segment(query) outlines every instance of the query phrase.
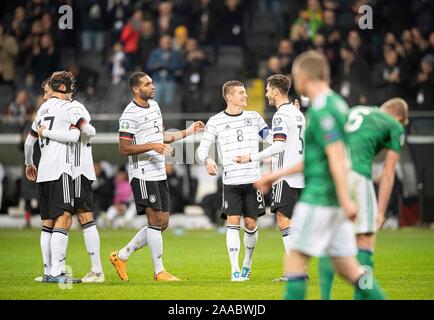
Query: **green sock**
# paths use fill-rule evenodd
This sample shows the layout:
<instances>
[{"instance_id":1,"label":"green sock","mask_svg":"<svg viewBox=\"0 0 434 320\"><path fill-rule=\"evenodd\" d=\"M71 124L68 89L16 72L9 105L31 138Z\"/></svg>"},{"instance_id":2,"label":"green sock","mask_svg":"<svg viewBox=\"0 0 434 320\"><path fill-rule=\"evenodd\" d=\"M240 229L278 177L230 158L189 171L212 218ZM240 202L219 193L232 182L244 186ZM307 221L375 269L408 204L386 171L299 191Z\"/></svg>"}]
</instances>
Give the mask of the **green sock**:
<instances>
[{"instance_id":1,"label":"green sock","mask_svg":"<svg viewBox=\"0 0 434 320\"><path fill-rule=\"evenodd\" d=\"M359 248L358 254L357 255L357 259L360 263L362 265L366 265L372 268L373 268L373 252L369 250Z\"/></svg>"},{"instance_id":2,"label":"green sock","mask_svg":"<svg viewBox=\"0 0 434 320\"><path fill-rule=\"evenodd\" d=\"M372 270L373 266L373 252L369 250L359 248L358 254L357 255L357 259L362 266L369 266ZM361 292L362 291L356 289L354 292L354 300L363 300L364 298Z\"/></svg>"},{"instance_id":3,"label":"green sock","mask_svg":"<svg viewBox=\"0 0 434 320\"><path fill-rule=\"evenodd\" d=\"M306 283L307 277L305 276L300 276L298 277L293 277L288 279L287 285L287 289L285 293L284 298L286 300L304 300L306 296L307 286L307 281Z\"/></svg>"},{"instance_id":4,"label":"green sock","mask_svg":"<svg viewBox=\"0 0 434 320\"><path fill-rule=\"evenodd\" d=\"M331 294L334 276L334 271L330 260L329 257L320 257L319 260L318 268L320 284L321 295L321 299L324 300L331 300Z\"/></svg>"},{"instance_id":5,"label":"green sock","mask_svg":"<svg viewBox=\"0 0 434 320\"><path fill-rule=\"evenodd\" d=\"M355 294L354 299L357 300L385 300L386 298L385 294L379 285L375 278L372 278L372 286L370 289L362 288L358 280L355 285Z\"/></svg>"}]
</instances>

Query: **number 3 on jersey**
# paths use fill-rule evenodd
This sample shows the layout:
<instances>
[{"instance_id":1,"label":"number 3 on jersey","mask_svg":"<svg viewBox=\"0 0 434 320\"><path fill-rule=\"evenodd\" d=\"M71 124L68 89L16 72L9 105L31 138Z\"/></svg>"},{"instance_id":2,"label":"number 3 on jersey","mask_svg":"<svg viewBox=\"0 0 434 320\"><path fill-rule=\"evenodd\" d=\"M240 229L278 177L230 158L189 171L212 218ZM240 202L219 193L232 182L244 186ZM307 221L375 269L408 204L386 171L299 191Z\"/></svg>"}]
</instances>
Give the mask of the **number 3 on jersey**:
<instances>
[{"instance_id":1,"label":"number 3 on jersey","mask_svg":"<svg viewBox=\"0 0 434 320\"><path fill-rule=\"evenodd\" d=\"M300 143L300 145L299 154L302 155L304 150L304 141L302 137L302 125L297 125L297 127L299 131L299 138L298 136Z\"/></svg>"},{"instance_id":2,"label":"number 3 on jersey","mask_svg":"<svg viewBox=\"0 0 434 320\"><path fill-rule=\"evenodd\" d=\"M51 130L53 126L55 117L53 116L49 116L51 117L46 117L45 116L44 121L49 121L48 131L49 130ZM43 137L40 137L40 148L43 148L44 146L49 144L50 140L49 138L45 138L45 145L44 142ZM42 124L39 121L38 126Z\"/></svg>"}]
</instances>

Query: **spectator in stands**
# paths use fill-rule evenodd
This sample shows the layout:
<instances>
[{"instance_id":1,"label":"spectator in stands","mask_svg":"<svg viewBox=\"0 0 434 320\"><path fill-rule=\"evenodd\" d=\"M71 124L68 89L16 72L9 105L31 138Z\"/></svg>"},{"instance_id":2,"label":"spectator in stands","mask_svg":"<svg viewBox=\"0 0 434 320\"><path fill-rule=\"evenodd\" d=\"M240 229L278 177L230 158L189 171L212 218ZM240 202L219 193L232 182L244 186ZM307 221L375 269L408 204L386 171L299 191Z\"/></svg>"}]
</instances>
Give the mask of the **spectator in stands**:
<instances>
[{"instance_id":1,"label":"spectator in stands","mask_svg":"<svg viewBox=\"0 0 434 320\"><path fill-rule=\"evenodd\" d=\"M341 33L336 25L336 21L335 12L331 10L326 10L324 13L324 24L322 28L320 28L319 33L323 34L326 39L327 45L329 52L328 54L334 56L329 58L329 60L332 61L331 69L333 74L337 71L339 51L340 49Z\"/></svg>"},{"instance_id":2,"label":"spectator in stands","mask_svg":"<svg viewBox=\"0 0 434 320\"><path fill-rule=\"evenodd\" d=\"M18 44L14 36L6 33L3 24L0 23L0 83L5 83L13 85L16 77L16 70L15 65L17 57L19 50Z\"/></svg>"},{"instance_id":3,"label":"spectator in stands","mask_svg":"<svg viewBox=\"0 0 434 320\"><path fill-rule=\"evenodd\" d=\"M413 43L411 31L409 30L404 30L401 36L402 45L398 46L398 52L401 58L406 65L407 63L409 67L406 72L410 72L416 69L418 66L419 61L421 57L421 53L418 48L417 49L414 43Z\"/></svg>"},{"instance_id":4,"label":"spectator in stands","mask_svg":"<svg viewBox=\"0 0 434 320\"><path fill-rule=\"evenodd\" d=\"M120 39L124 47L125 59L125 67L127 71L132 71L136 63L136 57L138 50L139 41L142 29L143 21L143 12L140 10L135 10L131 18L127 24L126 24L121 33Z\"/></svg>"},{"instance_id":5,"label":"spectator in stands","mask_svg":"<svg viewBox=\"0 0 434 320\"><path fill-rule=\"evenodd\" d=\"M351 47L346 45L341 48L340 53L341 62L339 66L338 74L336 77L335 88L346 100L350 106L361 105L367 105L367 100L366 91L369 79L366 72L368 68L367 64L361 59L357 60Z\"/></svg>"},{"instance_id":6,"label":"spectator in stands","mask_svg":"<svg viewBox=\"0 0 434 320\"><path fill-rule=\"evenodd\" d=\"M272 12L276 20L277 24L278 33L282 36L286 36L283 34L285 33L284 26L284 21L282 12L283 10L282 4L282 0L258 0L258 6L259 10L263 13L268 13Z\"/></svg>"},{"instance_id":7,"label":"spectator in stands","mask_svg":"<svg viewBox=\"0 0 434 320\"><path fill-rule=\"evenodd\" d=\"M173 11L173 5L172 1L161 1L158 7L158 20L157 18L158 34L161 36L165 34L173 34L174 30L178 26L180 22L174 14Z\"/></svg>"},{"instance_id":8,"label":"spectator in stands","mask_svg":"<svg viewBox=\"0 0 434 320\"><path fill-rule=\"evenodd\" d=\"M201 105L201 91L203 83L204 73L205 66L208 64L208 60L204 51L199 47L196 39L191 38L187 40L185 48L185 62L183 74L183 112L203 112Z\"/></svg>"},{"instance_id":9,"label":"spectator in stands","mask_svg":"<svg viewBox=\"0 0 434 320\"><path fill-rule=\"evenodd\" d=\"M423 38L419 29L415 27L414 27L412 28L411 29L411 33L415 44L419 49L421 53L425 53L426 51L429 47L429 42Z\"/></svg>"},{"instance_id":10,"label":"spectator in stands","mask_svg":"<svg viewBox=\"0 0 434 320\"><path fill-rule=\"evenodd\" d=\"M434 76L433 72L434 62L434 54L430 54L423 57L420 63L420 67L418 72L416 73L411 82L411 85L414 89L416 96L416 104L414 104L414 110L434 110Z\"/></svg>"},{"instance_id":11,"label":"spectator in stands","mask_svg":"<svg viewBox=\"0 0 434 320\"><path fill-rule=\"evenodd\" d=\"M125 222L126 223L130 222L132 218L136 215L136 211L135 206L133 199L133 193L131 187L129 183L128 175L125 169L120 169L116 175L115 182L115 192L113 200L113 204L108 208L106 218L107 218L106 225L113 226L115 220L120 216L124 216Z\"/></svg>"},{"instance_id":12,"label":"spectator in stands","mask_svg":"<svg viewBox=\"0 0 434 320\"><path fill-rule=\"evenodd\" d=\"M245 13L239 0L225 0L225 5L218 18L216 29L218 32L218 44L222 46L228 45L229 46L245 46Z\"/></svg>"},{"instance_id":13,"label":"spectator in stands","mask_svg":"<svg viewBox=\"0 0 434 320\"><path fill-rule=\"evenodd\" d=\"M127 22L131 7L131 1L127 0L116 0L112 1L108 1L107 7L108 27L111 32L111 39L110 43L112 44L118 40L126 22Z\"/></svg>"},{"instance_id":14,"label":"spectator in stands","mask_svg":"<svg viewBox=\"0 0 434 320\"><path fill-rule=\"evenodd\" d=\"M136 66L139 70L143 70L147 71L146 68L147 62L149 58L150 53L154 48L158 46L158 38L155 32L155 28L153 23L151 19L146 19L143 23L141 32L139 40L137 55L137 66Z\"/></svg>"},{"instance_id":15,"label":"spectator in stands","mask_svg":"<svg viewBox=\"0 0 434 320\"><path fill-rule=\"evenodd\" d=\"M192 23L191 30L192 36L196 38L200 45L213 45L215 38L215 25L216 21L215 16L215 12L212 11L210 4L210 0L199 0L199 2L195 8L192 15Z\"/></svg>"},{"instance_id":16,"label":"spectator in stands","mask_svg":"<svg viewBox=\"0 0 434 320\"><path fill-rule=\"evenodd\" d=\"M170 112L170 108L175 94L177 77L182 76L182 69L184 66L184 60L182 56L171 48L171 37L168 35L163 35L160 39L158 48L154 49L150 54L147 65L147 69L150 73L150 75L154 82L155 88L155 100Z\"/></svg>"},{"instance_id":17,"label":"spectator in stands","mask_svg":"<svg viewBox=\"0 0 434 320\"><path fill-rule=\"evenodd\" d=\"M295 58L295 55L293 46L292 42L288 39L281 39L278 46L278 50L277 54L280 60L280 63L283 74L291 74L292 64Z\"/></svg>"},{"instance_id":18,"label":"spectator in stands","mask_svg":"<svg viewBox=\"0 0 434 320\"><path fill-rule=\"evenodd\" d=\"M112 65L111 70L111 74L112 84L116 85L117 84L122 80L124 79L126 72L124 65L125 61L125 55L123 51L122 44L118 42L114 44L113 49L113 53L111 57Z\"/></svg>"},{"instance_id":19,"label":"spectator in stands","mask_svg":"<svg viewBox=\"0 0 434 320\"><path fill-rule=\"evenodd\" d=\"M308 36L309 40L314 40L317 34L318 30L322 27L323 23L323 14L321 6L319 0L307 0L307 6L306 10L302 11L300 16L295 23L301 25L303 25L306 29Z\"/></svg>"},{"instance_id":20,"label":"spectator in stands","mask_svg":"<svg viewBox=\"0 0 434 320\"><path fill-rule=\"evenodd\" d=\"M77 95L81 95L83 99L88 100L95 96L95 89L98 83L99 73L91 69L86 66L77 64L78 63L73 63L68 66L68 71L72 72L76 80L75 88L77 93Z\"/></svg>"},{"instance_id":21,"label":"spectator in stands","mask_svg":"<svg viewBox=\"0 0 434 320\"><path fill-rule=\"evenodd\" d=\"M41 19L43 14L49 10L49 6L44 2L46 1L38 0L27 1L26 9L28 20L32 21Z\"/></svg>"},{"instance_id":22,"label":"spectator in stands","mask_svg":"<svg viewBox=\"0 0 434 320\"><path fill-rule=\"evenodd\" d=\"M290 39L294 46L294 50L297 55L307 50L309 50L308 49L310 45L310 41L308 35L307 28L302 24L295 23L291 26L290 35Z\"/></svg>"},{"instance_id":23,"label":"spectator in stands","mask_svg":"<svg viewBox=\"0 0 434 320\"><path fill-rule=\"evenodd\" d=\"M425 50L426 54L433 54L434 56L434 31L432 32L431 32L428 39L429 39L429 47Z\"/></svg>"},{"instance_id":24,"label":"spectator in stands","mask_svg":"<svg viewBox=\"0 0 434 320\"><path fill-rule=\"evenodd\" d=\"M183 53L184 49L185 46L188 39L188 34L189 36L188 29L183 25L179 25L181 26L176 27L174 32L174 36L172 40L172 46L173 50Z\"/></svg>"},{"instance_id":25,"label":"spectator in stands","mask_svg":"<svg viewBox=\"0 0 434 320\"><path fill-rule=\"evenodd\" d=\"M334 44L339 43L340 39L340 33L339 29L336 24L336 19L335 12L331 10L325 10L324 13L324 25L319 29L319 33L321 33L325 36L328 43L330 44Z\"/></svg>"},{"instance_id":26,"label":"spectator in stands","mask_svg":"<svg viewBox=\"0 0 434 320\"><path fill-rule=\"evenodd\" d=\"M105 35L104 31L106 27L105 23L106 13L105 1L101 0L87 0L85 1L80 1L79 3L81 22L80 20L81 36L81 46L82 50L87 51L94 50L100 52L104 50Z\"/></svg>"},{"instance_id":27,"label":"spectator in stands","mask_svg":"<svg viewBox=\"0 0 434 320\"><path fill-rule=\"evenodd\" d=\"M281 62L278 56L270 56L267 62L267 67L264 79L264 83L267 83L266 78L267 80L269 76L276 74L281 74L282 72L282 67ZM275 108L269 105L268 103L268 99L264 99L264 105L265 103L264 109L266 113L272 115L274 111L275 113ZM266 120L271 120L267 118Z\"/></svg>"},{"instance_id":28,"label":"spectator in stands","mask_svg":"<svg viewBox=\"0 0 434 320\"><path fill-rule=\"evenodd\" d=\"M402 96L401 79L402 75L401 72L401 68L398 62L398 56L397 52L393 49L386 46L384 49L384 61L378 64L375 68L372 75L372 82L375 90L376 96L375 101L378 105L387 100L393 97Z\"/></svg>"},{"instance_id":29,"label":"spectator in stands","mask_svg":"<svg viewBox=\"0 0 434 320\"><path fill-rule=\"evenodd\" d=\"M49 12L45 12L42 16L41 21L44 34L45 33L55 34L54 33L58 27L53 24L53 23L51 14Z\"/></svg>"},{"instance_id":30,"label":"spectator in stands","mask_svg":"<svg viewBox=\"0 0 434 320\"><path fill-rule=\"evenodd\" d=\"M28 68L30 61L32 54L32 49L37 46L39 46L40 40L43 34L44 34L43 30L43 26L41 20L35 20L32 24L30 34L19 44L20 48L20 55L19 62L23 62Z\"/></svg>"},{"instance_id":31,"label":"spectator in stands","mask_svg":"<svg viewBox=\"0 0 434 320\"><path fill-rule=\"evenodd\" d=\"M106 211L111 206L113 202L114 192L115 187L113 178L108 175L103 168L100 162L94 162L94 166L96 177L96 181L92 183L92 187L94 194L94 211L95 219L99 216L102 211Z\"/></svg>"},{"instance_id":32,"label":"spectator in stands","mask_svg":"<svg viewBox=\"0 0 434 320\"><path fill-rule=\"evenodd\" d=\"M12 32L12 33L16 38L18 42L22 42L26 36L26 35L28 31L28 23L26 19L26 11L24 7L20 6L19 6L17 7L16 7L13 19L10 25Z\"/></svg>"},{"instance_id":33,"label":"spectator in stands","mask_svg":"<svg viewBox=\"0 0 434 320\"><path fill-rule=\"evenodd\" d=\"M41 38L39 45L34 46L32 50L31 67L34 73L34 86L35 91L39 91L40 86L42 82L58 69L60 56L57 48L54 43L53 38L50 34L44 34Z\"/></svg>"},{"instance_id":34,"label":"spectator in stands","mask_svg":"<svg viewBox=\"0 0 434 320\"><path fill-rule=\"evenodd\" d=\"M5 111L5 120L14 122L20 125L22 132L25 123L29 121L29 118L32 114L34 110L33 106L30 100L28 92L25 90L20 90L13 101L8 106Z\"/></svg>"}]
</instances>

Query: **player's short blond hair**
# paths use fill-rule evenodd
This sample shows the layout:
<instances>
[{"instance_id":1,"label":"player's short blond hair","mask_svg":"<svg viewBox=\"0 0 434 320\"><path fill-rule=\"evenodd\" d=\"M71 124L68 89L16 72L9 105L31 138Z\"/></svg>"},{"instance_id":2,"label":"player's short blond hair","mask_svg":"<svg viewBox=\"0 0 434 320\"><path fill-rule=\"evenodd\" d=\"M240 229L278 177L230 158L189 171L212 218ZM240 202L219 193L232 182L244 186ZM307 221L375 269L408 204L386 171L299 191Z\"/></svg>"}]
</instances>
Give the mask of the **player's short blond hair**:
<instances>
[{"instance_id":1,"label":"player's short blond hair","mask_svg":"<svg viewBox=\"0 0 434 320\"><path fill-rule=\"evenodd\" d=\"M295 60L292 68L293 72L297 69L305 74L307 78L311 80L330 81L330 68L329 63L326 56L322 53L316 51L310 50L299 55Z\"/></svg>"},{"instance_id":2,"label":"player's short blond hair","mask_svg":"<svg viewBox=\"0 0 434 320\"><path fill-rule=\"evenodd\" d=\"M232 80L224 83L222 87L222 95L225 100L226 100L226 96L233 87L244 87L244 83L238 80Z\"/></svg>"},{"instance_id":3,"label":"player's short blond hair","mask_svg":"<svg viewBox=\"0 0 434 320\"><path fill-rule=\"evenodd\" d=\"M404 99L396 97L398 98L392 98L383 103L380 108L396 116L400 116L402 119L402 123L405 125L409 124L408 123L408 105L407 103Z\"/></svg>"}]
</instances>

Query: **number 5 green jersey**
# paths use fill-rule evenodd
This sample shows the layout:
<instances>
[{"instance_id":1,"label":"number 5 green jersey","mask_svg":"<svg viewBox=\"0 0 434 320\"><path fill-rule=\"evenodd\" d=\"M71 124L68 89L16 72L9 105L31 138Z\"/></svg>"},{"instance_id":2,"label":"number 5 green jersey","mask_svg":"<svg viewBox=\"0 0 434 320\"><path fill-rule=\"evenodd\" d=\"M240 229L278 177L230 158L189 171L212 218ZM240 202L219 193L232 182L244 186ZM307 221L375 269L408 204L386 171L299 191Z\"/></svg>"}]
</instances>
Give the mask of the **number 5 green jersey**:
<instances>
[{"instance_id":1,"label":"number 5 green jersey","mask_svg":"<svg viewBox=\"0 0 434 320\"><path fill-rule=\"evenodd\" d=\"M347 117L348 107L346 103L339 95L332 91L327 94L316 97L313 101L312 106L308 109L307 118L307 125L305 133L305 153L304 164L305 186L301 196L301 201L309 204L327 206L339 206L336 193L334 182L329 169L328 160L324 149L331 143L342 140L346 144L346 138L344 128Z\"/></svg>"},{"instance_id":2,"label":"number 5 green jersey","mask_svg":"<svg viewBox=\"0 0 434 320\"><path fill-rule=\"evenodd\" d=\"M351 109L349 114L347 123L345 126L345 130L348 137L350 157L351 157L352 169L358 173L370 179L372 172L372 163L376 155L384 148L393 150L399 154L404 142L404 127L398 121L388 114L375 107L358 106Z\"/></svg>"}]
</instances>

